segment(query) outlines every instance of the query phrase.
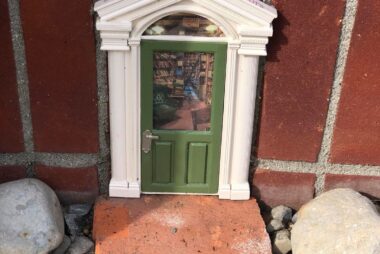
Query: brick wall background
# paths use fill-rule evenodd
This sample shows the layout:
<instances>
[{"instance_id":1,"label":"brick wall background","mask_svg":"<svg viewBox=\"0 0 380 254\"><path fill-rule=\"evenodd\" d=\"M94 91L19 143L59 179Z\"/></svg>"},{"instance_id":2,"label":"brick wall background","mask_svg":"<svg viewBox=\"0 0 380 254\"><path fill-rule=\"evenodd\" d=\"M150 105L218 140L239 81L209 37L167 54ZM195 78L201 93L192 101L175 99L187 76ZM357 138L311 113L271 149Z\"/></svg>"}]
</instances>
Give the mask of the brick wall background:
<instances>
[{"instance_id":1,"label":"brick wall background","mask_svg":"<svg viewBox=\"0 0 380 254\"><path fill-rule=\"evenodd\" d=\"M322 191L338 187L350 187L363 192L373 197L380 198L380 121L380 77L379 73L380 33L376 26L380 24L380 2L373 0L340 0L332 1L272 0L272 4L279 10L279 18L274 21L274 35L268 47L268 55L264 60L263 77L257 102L259 116L252 158L252 174L253 194L269 206L284 204L296 208ZM100 193L107 193L110 168L108 129L108 106L106 53L99 51L99 39L94 27L93 1L29 0L0 0L0 142L0 182L27 177L37 177L55 189L64 203L73 203L91 201Z\"/></svg>"},{"instance_id":2,"label":"brick wall background","mask_svg":"<svg viewBox=\"0 0 380 254\"><path fill-rule=\"evenodd\" d=\"M99 50L94 25L93 0L73 1L49 0L0 0L0 59L0 149L0 182L27 177L38 177L56 190L63 203L75 203L92 201L101 193L106 193L109 179L109 146L108 135L106 54Z\"/></svg>"}]
</instances>

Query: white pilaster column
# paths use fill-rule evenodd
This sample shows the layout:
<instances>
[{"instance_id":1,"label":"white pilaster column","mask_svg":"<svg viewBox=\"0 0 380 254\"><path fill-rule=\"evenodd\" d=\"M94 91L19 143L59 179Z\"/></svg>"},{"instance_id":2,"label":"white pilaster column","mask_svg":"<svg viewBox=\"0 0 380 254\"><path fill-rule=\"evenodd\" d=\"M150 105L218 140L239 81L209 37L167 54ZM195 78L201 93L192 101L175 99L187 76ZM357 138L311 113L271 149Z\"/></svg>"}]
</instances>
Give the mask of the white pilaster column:
<instances>
[{"instance_id":1,"label":"white pilaster column","mask_svg":"<svg viewBox=\"0 0 380 254\"><path fill-rule=\"evenodd\" d=\"M129 41L130 51L126 53L126 61L128 68L125 69L126 75L126 88L125 92L126 104L126 115L128 116L126 120L126 135L127 177L129 184L129 189L126 197L135 198L139 198L141 193L140 174L141 163L140 140L141 135L140 126L140 77L140 39L130 39Z\"/></svg>"},{"instance_id":2,"label":"white pilaster column","mask_svg":"<svg viewBox=\"0 0 380 254\"><path fill-rule=\"evenodd\" d=\"M234 109L236 89L237 71L238 61L237 63L238 55L238 50L240 47L240 41L233 41L228 44L226 73L225 92L224 106L223 123L222 143L221 148L220 168L219 181L219 187L218 194L220 199L231 199L231 191L230 176L232 148L233 141Z\"/></svg>"},{"instance_id":3,"label":"white pilaster column","mask_svg":"<svg viewBox=\"0 0 380 254\"><path fill-rule=\"evenodd\" d=\"M109 51L108 54L109 79L110 115L111 154L111 160L112 176L109 188L110 196L115 197L125 197L128 187L126 164L126 146L125 139L126 141L125 125L126 119L125 96L125 74L124 69L126 68L125 63L125 51Z\"/></svg>"},{"instance_id":4,"label":"white pilaster column","mask_svg":"<svg viewBox=\"0 0 380 254\"><path fill-rule=\"evenodd\" d=\"M239 50L239 59L235 108L234 127L234 132L232 156L231 190L231 200L248 200L250 197L250 188L248 180L249 175L251 151L254 118L256 94L258 70L259 56L247 54L247 51Z\"/></svg>"}]
</instances>

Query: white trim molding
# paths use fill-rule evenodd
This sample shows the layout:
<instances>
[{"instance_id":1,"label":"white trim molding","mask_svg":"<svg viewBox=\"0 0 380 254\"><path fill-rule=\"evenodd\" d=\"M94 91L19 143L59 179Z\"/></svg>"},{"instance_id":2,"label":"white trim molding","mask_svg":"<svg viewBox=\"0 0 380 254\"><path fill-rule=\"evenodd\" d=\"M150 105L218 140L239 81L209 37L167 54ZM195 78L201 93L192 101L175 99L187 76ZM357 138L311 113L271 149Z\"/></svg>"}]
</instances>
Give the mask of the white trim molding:
<instances>
[{"instance_id":1,"label":"white trim molding","mask_svg":"<svg viewBox=\"0 0 380 254\"><path fill-rule=\"evenodd\" d=\"M192 13L209 19L223 30L225 37L221 38L209 38L178 36L177 41L223 41L228 43L222 138L219 177L219 189L218 194L220 199L245 200L250 199L250 187L248 181L256 94L259 57L266 55L266 46L273 33L272 22L277 16L276 9L257 0L107 0L97 1L94 8L98 15L97 26L102 40L101 49L108 51L110 107L111 148L112 178L110 184L110 196L137 198L141 196L141 131L140 127L141 113L140 105L141 101L140 62L140 40L147 39L176 40L168 35L154 38L143 36L143 32L154 22L168 15L176 13Z\"/></svg>"}]
</instances>

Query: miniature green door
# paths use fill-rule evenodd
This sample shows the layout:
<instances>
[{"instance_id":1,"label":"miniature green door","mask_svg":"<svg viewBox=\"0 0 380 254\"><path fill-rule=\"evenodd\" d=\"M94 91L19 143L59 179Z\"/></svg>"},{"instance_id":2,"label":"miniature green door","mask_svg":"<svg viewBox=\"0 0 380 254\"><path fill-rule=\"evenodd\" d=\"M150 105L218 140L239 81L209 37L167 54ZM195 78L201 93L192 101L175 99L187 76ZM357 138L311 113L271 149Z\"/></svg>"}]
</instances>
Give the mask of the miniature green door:
<instances>
[{"instance_id":1,"label":"miniature green door","mask_svg":"<svg viewBox=\"0 0 380 254\"><path fill-rule=\"evenodd\" d=\"M226 59L227 45L223 43L151 41L143 40L141 55L141 99L142 163L142 192L185 193L217 193L218 187L219 166L221 143Z\"/></svg>"}]
</instances>

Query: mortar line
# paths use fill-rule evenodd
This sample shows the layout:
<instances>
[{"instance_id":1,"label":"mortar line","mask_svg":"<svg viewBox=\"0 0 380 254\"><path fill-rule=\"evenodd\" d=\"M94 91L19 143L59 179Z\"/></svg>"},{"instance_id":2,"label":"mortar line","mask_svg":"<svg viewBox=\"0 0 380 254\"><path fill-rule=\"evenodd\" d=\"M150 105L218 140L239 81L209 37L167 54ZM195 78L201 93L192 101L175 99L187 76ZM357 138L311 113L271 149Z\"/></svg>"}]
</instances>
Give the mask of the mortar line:
<instances>
[{"instance_id":1,"label":"mortar line","mask_svg":"<svg viewBox=\"0 0 380 254\"><path fill-rule=\"evenodd\" d=\"M274 171L285 172L303 173L324 174L336 174L345 175L376 176L380 176L380 166L361 165L341 164L331 164L313 163L305 162L285 161L271 160L259 159L257 163L257 168L270 169Z\"/></svg>"},{"instance_id":2,"label":"mortar line","mask_svg":"<svg viewBox=\"0 0 380 254\"><path fill-rule=\"evenodd\" d=\"M77 153L73 154L67 153L42 153L24 152L22 153L4 153L0 154L0 166L24 166L28 168L33 168L33 165L37 163L42 165L54 167L71 168L76 168L96 166L98 162L98 154L81 154ZM35 173L31 172L29 173L33 175Z\"/></svg>"},{"instance_id":3,"label":"mortar line","mask_svg":"<svg viewBox=\"0 0 380 254\"><path fill-rule=\"evenodd\" d=\"M17 83L18 95L20 111L20 115L22 124L24 144L25 151L29 152L33 152L34 148L33 131L31 114L30 103L29 83L27 69L27 65L25 53L25 46L21 21L19 5L19 0L8 0L8 6L10 18L11 31L14 56L15 62Z\"/></svg>"},{"instance_id":4,"label":"mortar line","mask_svg":"<svg viewBox=\"0 0 380 254\"><path fill-rule=\"evenodd\" d=\"M29 163L26 167L26 176L29 178L35 178L36 176L35 168L35 164L36 163L33 162Z\"/></svg>"},{"instance_id":5,"label":"mortar line","mask_svg":"<svg viewBox=\"0 0 380 254\"><path fill-rule=\"evenodd\" d=\"M318 162L325 164L328 164L328 160L330 155L332 143L334 129L336 121L341 93L342 93L342 83L344 76L347 59L354 26L358 4L358 0L347 0L346 5L344 16L342 22L342 26L340 38L339 43L336 66L334 76L334 80L330 97L329 109L328 110L321 148L318 158Z\"/></svg>"},{"instance_id":6,"label":"mortar line","mask_svg":"<svg viewBox=\"0 0 380 254\"><path fill-rule=\"evenodd\" d=\"M320 173L322 172L316 174L316 176L317 178L314 185L315 191L315 196L318 196L323 193L324 188L325 184L325 181L326 173Z\"/></svg>"},{"instance_id":7,"label":"mortar line","mask_svg":"<svg viewBox=\"0 0 380 254\"><path fill-rule=\"evenodd\" d=\"M108 81L107 72L107 52L100 50L101 44L100 32L96 30L96 26L94 26L94 32L96 43L96 61L97 75L97 79L98 113L98 120L99 142L98 172L99 188L101 194L107 194L108 192L109 175L110 161L110 149L107 141L108 139L108 92L107 79ZM92 13L94 17L94 23L96 23L96 15Z\"/></svg>"}]
</instances>

